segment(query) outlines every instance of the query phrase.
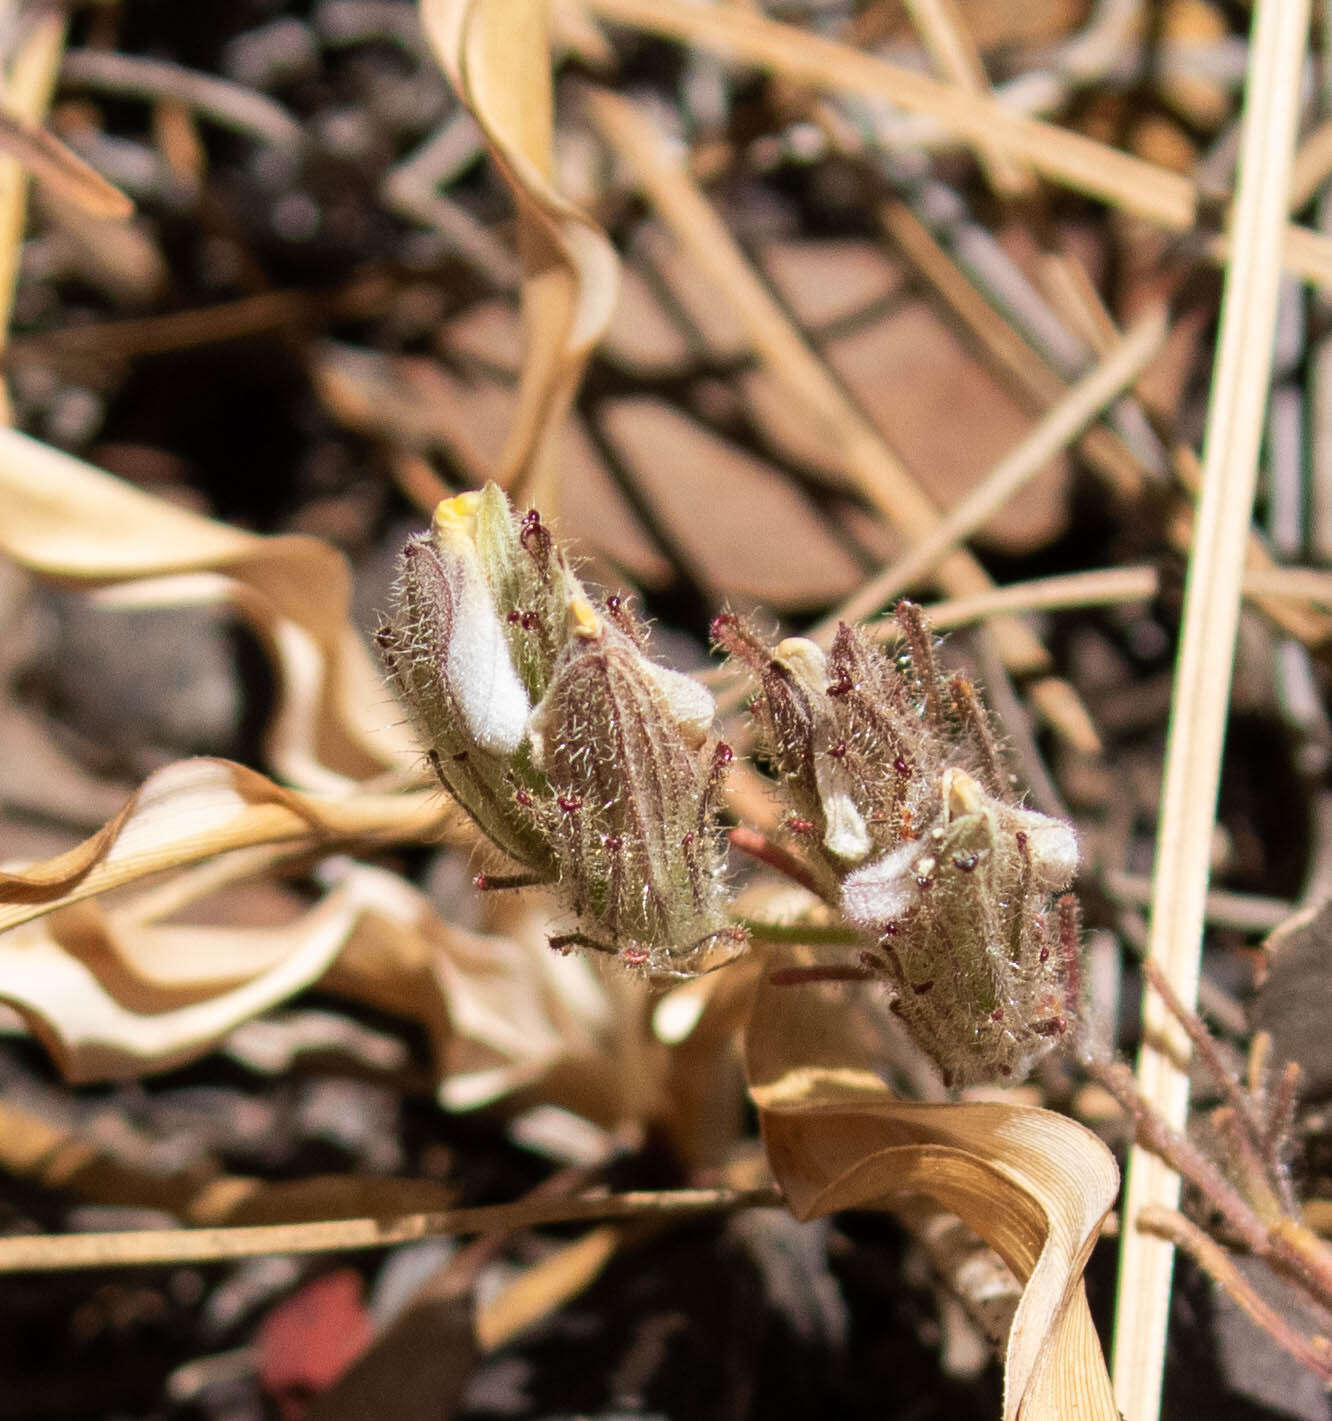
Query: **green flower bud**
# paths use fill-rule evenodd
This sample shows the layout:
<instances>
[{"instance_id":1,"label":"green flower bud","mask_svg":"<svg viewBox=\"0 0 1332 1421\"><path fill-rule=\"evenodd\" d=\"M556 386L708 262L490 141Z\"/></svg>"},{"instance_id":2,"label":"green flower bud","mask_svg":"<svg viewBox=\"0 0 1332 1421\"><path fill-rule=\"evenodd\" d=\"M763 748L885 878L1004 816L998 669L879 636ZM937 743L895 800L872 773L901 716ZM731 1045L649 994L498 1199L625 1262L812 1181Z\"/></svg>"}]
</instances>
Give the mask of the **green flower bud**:
<instances>
[{"instance_id":1,"label":"green flower bud","mask_svg":"<svg viewBox=\"0 0 1332 1421\"><path fill-rule=\"evenodd\" d=\"M1068 887L1078 863L1074 831L1064 822L999 801L961 769L948 769L941 778L942 813L927 834L848 874L842 885L842 909L849 921L875 939L876 951L863 959L890 977L897 991L892 1007L952 1084L1025 1074L1065 1031L1063 975L1067 960L1057 915L1050 914L1050 896Z\"/></svg>"},{"instance_id":2,"label":"green flower bud","mask_svg":"<svg viewBox=\"0 0 1332 1421\"><path fill-rule=\"evenodd\" d=\"M735 938L725 916L724 853L717 824L722 778L731 753L713 737L714 702L703 685L648 658L643 630L618 598L607 599L603 613L594 608L535 510L518 519L496 485L440 503L429 533L410 539L403 553L393 616L378 634L386 664L428 747L427 755L439 779L491 841L525 870L522 881L557 884L577 918L577 930L553 940L560 947L580 944L618 953L627 961L670 972L691 972L703 962L711 945Z\"/></svg>"},{"instance_id":3,"label":"green flower bud","mask_svg":"<svg viewBox=\"0 0 1332 1421\"><path fill-rule=\"evenodd\" d=\"M540 871L554 866L550 852L515 794L515 759L525 739L531 707L527 691L514 666L505 629L504 609L495 603L476 539L482 495L466 494L439 505L430 532L412 537L402 551L393 618L380 629L377 638L387 667L425 741L430 762L442 784L501 850L527 867Z\"/></svg>"},{"instance_id":4,"label":"green flower bud","mask_svg":"<svg viewBox=\"0 0 1332 1421\"><path fill-rule=\"evenodd\" d=\"M562 883L581 925L570 941L612 944L629 960L649 963L656 971L692 971L716 942L733 938L725 917L724 853L716 825L722 779L732 752L711 737L712 699L698 682L649 661L633 637L580 599L570 609L573 634L531 723L533 760L550 782L556 798L548 826L559 857Z\"/></svg>"},{"instance_id":5,"label":"green flower bud","mask_svg":"<svg viewBox=\"0 0 1332 1421\"><path fill-rule=\"evenodd\" d=\"M882 654L859 629L841 626L828 653L798 637L769 649L734 617L717 620L714 637L759 683L753 709L764 748L793 808L792 820L815 867L837 884L844 916L875 946L861 955L861 968L890 980L894 1009L949 1080L957 1084L1023 1073L1066 1029L1066 983L1075 980L1077 942L1071 907L1052 913L1052 896L1067 888L1077 868L1077 840L1068 824L1020 807L1001 765L987 714L969 682L942 674L919 610L905 603L897 611L906 650L896 660Z\"/></svg>"}]
</instances>

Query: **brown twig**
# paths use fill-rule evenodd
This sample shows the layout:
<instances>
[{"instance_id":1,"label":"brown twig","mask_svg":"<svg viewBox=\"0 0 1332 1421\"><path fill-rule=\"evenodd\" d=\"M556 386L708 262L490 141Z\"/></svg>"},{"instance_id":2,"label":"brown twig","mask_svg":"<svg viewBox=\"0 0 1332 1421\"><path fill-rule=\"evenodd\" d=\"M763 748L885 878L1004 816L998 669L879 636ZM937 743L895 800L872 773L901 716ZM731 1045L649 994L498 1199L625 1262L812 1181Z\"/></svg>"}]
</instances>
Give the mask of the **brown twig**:
<instances>
[{"instance_id":1,"label":"brown twig","mask_svg":"<svg viewBox=\"0 0 1332 1421\"><path fill-rule=\"evenodd\" d=\"M1138 1229L1164 1239L1187 1253L1201 1269L1241 1307L1251 1320L1297 1361L1328 1383L1332 1383L1332 1347L1326 1337L1306 1338L1289 1324L1286 1318L1259 1295L1225 1250L1203 1231L1176 1211L1150 1205L1140 1212L1136 1221Z\"/></svg>"}]
</instances>

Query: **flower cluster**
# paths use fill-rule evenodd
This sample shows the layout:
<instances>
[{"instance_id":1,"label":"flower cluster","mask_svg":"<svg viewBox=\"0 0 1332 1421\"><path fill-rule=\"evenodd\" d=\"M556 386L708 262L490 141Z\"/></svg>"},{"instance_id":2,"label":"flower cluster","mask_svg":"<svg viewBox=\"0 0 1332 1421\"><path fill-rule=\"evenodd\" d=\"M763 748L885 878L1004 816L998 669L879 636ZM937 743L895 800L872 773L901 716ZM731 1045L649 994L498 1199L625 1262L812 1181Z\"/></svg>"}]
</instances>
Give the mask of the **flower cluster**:
<instances>
[{"instance_id":1,"label":"flower cluster","mask_svg":"<svg viewBox=\"0 0 1332 1421\"><path fill-rule=\"evenodd\" d=\"M493 886L541 883L556 885L574 919L551 943L600 949L659 973L692 974L733 953L745 938L728 920L719 802L731 750L715 736L713 699L698 681L657 664L647 654L645 629L619 597L593 602L535 510L518 516L496 485L442 502L429 531L412 538L403 551L393 615L378 635L386 663L428 746L428 758L441 784L521 872L487 881ZM1067 1030L1066 1001L1076 996L1077 922L1072 899L1053 904L1077 870L1077 843L1069 825L1023 807L1001 762L988 714L968 681L942 672L919 610L905 603L897 610L904 651L888 657L861 630L842 625L828 652L795 637L771 646L737 617L718 618L714 639L758 684L752 707L764 751L792 809L787 824L816 880L863 942L856 971L890 981L895 1011L953 1084L1021 1074Z\"/></svg>"},{"instance_id":2,"label":"flower cluster","mask_svg":"<svg viewBox=\"0 0 1332 1421\"><path fill-rule=\"evenodd\" d=\"M1068 824L1022 807L1000 760L988 714L965 678L942 674L919 609L903 603L897 616L905 650L896 660L881 653L861 630L842 625L828 654L807 639L791 637L772 648L734 616L719 618L713 629L716 641L758 684L753 710L761 741L794 812L787 822L847 919L866 939L861 968L890 980L894 1010L952 1084L1023 1074L1067 1029L1065 1003L1076 994L1077 910L1070 898L1055 909L1051 899L1069 885L1077 866L1077 840Z\"/></svg>"},{"instance_id":3,"label":"flower cluster","mask_svg":"<svg viewBox=\"0 0 1332 1421\"><path fill-rule=\"evenodd\" d=\"M714 945L737 941L725 915L724 854L716 818L730 752L713 734L714 702L703 685L648 658L644 627L617 596L594 605L535 510L518 517L497 485L442 502L428 532L411 538L403 551L393 614L377 635L386 665L427 744L429 761L441 783L489 839L523 870L512 882L556 884L577 920L553 945L594 947L668 974L695 971Z\"/></svg>"}]
</instances>

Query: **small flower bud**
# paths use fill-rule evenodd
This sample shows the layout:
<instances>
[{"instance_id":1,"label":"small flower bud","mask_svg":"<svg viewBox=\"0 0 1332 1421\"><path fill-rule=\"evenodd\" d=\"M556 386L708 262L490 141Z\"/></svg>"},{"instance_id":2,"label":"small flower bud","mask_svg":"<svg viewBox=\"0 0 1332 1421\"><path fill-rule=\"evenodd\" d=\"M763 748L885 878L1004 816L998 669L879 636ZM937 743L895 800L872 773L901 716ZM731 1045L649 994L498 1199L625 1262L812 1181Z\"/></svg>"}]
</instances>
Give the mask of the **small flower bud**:
<instances>
[{"instance_id":1,"label":"small flower bud","mask_svg":"<svg viewBox=\"0 0 1332 1421\"><path fill-rule=\"evenodd\" d=\"M997 800L966 772L953 768L942 774L940 819L923 842L905 842L885 856L850 873L842 885L842 908L849 921L875 939L897 991L893 1009L953 1084L1024 1074L1062 1031L1064 964L1050 898L1068 886L1077 865L1076 838L1068 824Z\"/></svg>"},{"instance_id":2,"label":"small flower bud","mask_svg":"<svg viewBox=\"0 0 1332 1421\"><path fill-rule=\"evenodd\" d=\"M500 849L529 868L553 868L553 858L515 799L509 764L525 738L530 703L510 657L499 608L494 604L473 535L478 495L470 494L442 505L429 532L411 537L402 552L393 615L376 636L386 665L421 733L431 766L442 784Z\"/></svg>"},{"instance_id":3,"label":"small flower bud","mask_svg":"<svg viewBox=\"0 0 1332 1421\"><path fill-rule=\"evenodd\" d=\"M573 633L531 722L533 762L547 776L557 800L548 828L559 858L560 880L590 941L605 943L660 970L689 971L707 946L726 932L723 854L715 822L729 749L707 739L712 699L698 682L650 662L632 639L580 598L569 609Z\"/></svg>"},{"instance_id":4,"label":"small flower bud","mask_svg":"<svg viewBox=\"0 0 1332 1421\"><path fill-rule=\"evenodd\" d=\"M1004 773L988 715L968 681L941 673L930 634L917 609L905 603L897 610L905 651L895 660L884 655L856 628L841 626L827 655L803 638L788 639L770 650L736 618L718 618L713 636L759 683L753 709L765 749L794 810L791 821L810 828L805 840L823 872L837 880L844 917L875 944L860 960L890 979L896 1010L918 1042L955 1084L1020 1074L1064 1031L1064 980L1069 971L1068 914L1052 915L1049 900L1069 885L1078 864L1077 840L1069 825L1019 806Z\"/></svg>"},{"instance_id":5,"label":"small flower bud","mask_svg":"<svg viewBox=\"0 0 1332 1421\"><path fill-rule=\"evenodd\" d=\"M705 686L648 658L645 631L620 598L608 599L604 613L592 605L536 511L517 517L496 485L440 503L429 533L412 538L404 550L393 618L378 634L385 661L429 748L428 758L438 777L491 841L526 870L520 874L483 875L487 889L542 881L560 886L579 919L579 930L556 939L559 946L592 945L658 970L687 971L697 967L709 942L734 937L725 917L724 856L716 824L722 780L731 755L713 736L714 703Z\"/></svg>"}]
</instances>

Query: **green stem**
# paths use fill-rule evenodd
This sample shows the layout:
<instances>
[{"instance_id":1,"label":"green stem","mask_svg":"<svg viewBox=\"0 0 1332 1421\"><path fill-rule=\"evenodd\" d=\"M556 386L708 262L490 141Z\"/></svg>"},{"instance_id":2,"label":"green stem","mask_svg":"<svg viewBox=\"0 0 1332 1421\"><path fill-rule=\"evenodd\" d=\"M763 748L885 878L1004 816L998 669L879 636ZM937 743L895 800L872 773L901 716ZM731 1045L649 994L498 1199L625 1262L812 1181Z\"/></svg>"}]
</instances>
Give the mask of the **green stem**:
<instances>
[{"instance_id":1,"label":"green stem","mask_svg":"<svg viewBox=\"0 0 1332 1421\"><path fill-rule=\"evenodd\" d=\"M860 938L852 929L840 924L824 924L776 923L740 917L734 920L753 940L787 944L854 946L860 942Z\"/></svg>"}]
</instances>

